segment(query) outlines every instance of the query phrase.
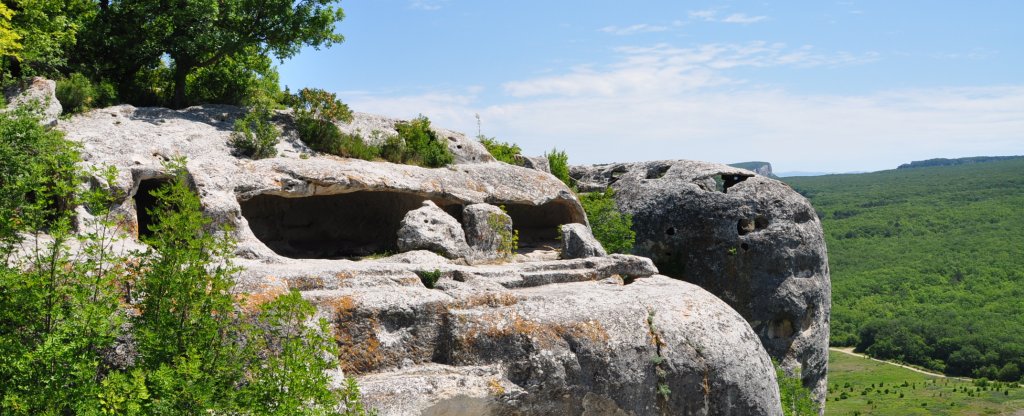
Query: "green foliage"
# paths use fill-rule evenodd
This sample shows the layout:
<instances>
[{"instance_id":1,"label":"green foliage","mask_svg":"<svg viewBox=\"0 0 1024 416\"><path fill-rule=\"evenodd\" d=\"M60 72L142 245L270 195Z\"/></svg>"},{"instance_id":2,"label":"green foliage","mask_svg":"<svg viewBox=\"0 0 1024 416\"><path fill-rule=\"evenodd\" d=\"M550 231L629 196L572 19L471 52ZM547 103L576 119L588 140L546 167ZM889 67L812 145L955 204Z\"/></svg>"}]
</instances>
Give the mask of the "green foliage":
<instances>
[{"instance_id":1,"label":"green foliage","mask_svg":"<svg viewBox=\"0 0 1024 416\"><path fill-rule=\"evenodd\" d=\"M545 153L545 157L548 159L552 175L553 175L572 189L573 186L569 173L568 157L566 151L560 151L555 147L552 151Z\"/></svg>"},{"instance_id":2,"label":"green foliage","mask_svg":"<svg viewBox=\"0 0 1024 416\"><path fill-rule=\"evenodd\" d=\"M441 271L438 269L431 271L425 270L417 271L416 273L425 287L429 289L434 289L435 285L441 276Z\"/></svg>"},{"instance_id":3,"label":"green foliage","mask_svg":"<svg viewBox=\"0 0 1024 416\"><path fill-rule=\"evenodd\" d=\"M803 386L798 372L794 376L790 376L776 363L774 362L784 415L789 416L814 416L818 415L818 406L815 402L811 391Z\"/></svg>"},{"instance_id":4,"label":"green foliage","mask_svg":"<svg viewBox=\"0 0 1024 416\"><path fill-rule=\"evenodd\" d=\"M501 215L496 213L492 213L488 215L487 222L492 231L498 236L499 241L497 253L503 258L507 259L512 257L518 249L519 235L518 230L513 229L511 219L505 215ZM504 212L506 207L500 206L501 210Z\"/></svg>"},{"instance_id":5,"label":"green foliage","mask_svg":"<svg viewBox=\"0 0 1024 416\"><path fill-rule=\"evenodd\" d=\"M873 356L907 362L953 375L996 377L1002 368L1011 362L1019 368L1024 364L1024 312L1019 303L1024 294L1024 245L1018 243L1024 224L1024 159L948 166L904 169L856 175L786 178L794 188L811 199L821 218L828 247L833 288L832 345L852 346Z\"/></svg>"},{"instance_id":6,"label":"green foliage","mask_svg":"<svg viewBox=\"0 0 1024 416\"><path fill-rule=\"evenodd\" d=\"M211 103L237 105L251 105L267 104L271 105L279 99L278 74L269 56L260 54L258 48L250 47L225 58L209 66L196 69L186 80L186 94L188 99L185 103L192 104ZM253 99L263 98L271 102L265 103L254 103Z\"/></svg>"},{"instance_id":7,"label":"green foliage","mask_svg":"<svg viewBox=\"0 0 1024 416\"><path fill-rule=\"evenodd\" d=\"M584 193L579 195L581 203L587 215L594 236L609 253L629 253L633 248L636 236L632 228L632 216L619 211L614 199L614 192L610 187L603 192Z\"/></svg>"},{"instance_id":8,"label":"green foliage","mask_svg":"<svg viewBox=\"0 0 1024 416\"><path fill-rule=\"evenodd\" d=\"M276 0L257 2L238 0L187 2L168 7L168 3L154 0L136 0L124 2L103 2L98 9L96 19L91 20L88 32L89 47L83 49L81 61L98 63L96 70L111 78L125 80L133 76L138 69L151 66L164 58L170 62L172 87L171 102L174 107L182 107L189 102L186 85L190 76L200 69L212 67L232 59L249 70L258 72L263 63L242 62L241 55L272 56L282 60L292 57L304 46L330 46L343 40L342 36L334 32L335 24L343 18L343 11L330 0ZM224 73L236 83L240 74ZM214 96L230 90L212 91ZM206 86L216 88L213 83L200 83Z\"/></svg>"},{"instance_id":9,"label":"green foliage","mask_svg":"<svg viewBox=\"0 0 1024 416\"><path fill-rule=\"evenodd\" d=\"M298 132L303 141L311 148L317 151L341 156L343 143L342 135L335 122L351 122L352 114L348 107L336 98L336 94L318 89L304 88L291 98Z\"/></svg>"},{"instance_id":10,"label":"green foliage","mask_svg":"<svg viewBox=\"0 0 1024 416\"><path fill-rule=\"evenodd\" d=\"M271 113L266 107L258 106L252 108L241 118L237 119L234 125L234 130L228 144L234 148L243 155L256 159L272 157L277 154L275 147L280 131L270 120Z\"/></svg>"},{"instance_id":11,"label":"green foliage","mask_svg":"<svg viewBox=\"0 0 1024 416\"><path fill-rule=\"evenodd\" d=\"M22 46L20 41L21 37L15 30L11 23L11 19L14 13L5 3L0 2L0 59L5 57L18 58Z\"/></svg>"},{"instance_id":12,"label":"green foliage","mask_svg":"<svg viewBox=\"0 0 1024 416\"><path fill-rule=\"evenodd\" d=\"M84 0L10 0L4 2L9 10L14 11L10 18L10 26L17 38L20 48L15 46L16 54L8 54L0 70L15 78L38 76L56 78L67 69L69 55L78 40L78 33L87 22L91 21L95 13L95 6L92 1Z\"/></svg>"},{"instance_id":13,"label":"green foliage","mask_svg":"<svg viewBox=\"0 0 1024 416\"><path fill-rule=\"evenodd\" d=\"M429 119L422 115L408 122L398 122L395 127L398 132L398 137L404 141L404 151L402 157L403 163L429 167L439 167L447 165L454 161L454 156L443 141L437 137L436 133L431 129Z\"/></svg>"},{"instance_id":14,"label":"green foliage","mask_svg":"<svg viewBox=\"0 0 1024 416\"><path fill-rule=\"evenodd\" d=\"M489 138L480 134L477 138L479 141L496 160L513 165L519 165L515 157L521 154L521 148L517 145L505 142L498 141L496 138Z\"/></svg>"},{"instance_id":15,"label":"green foliage","mask_svg":"<svg viewBox=\"0 0 1024 416\"><path fill-rule=\"evenodd\" d=\"M113 104L118 100L113 86L107 82L96 84L80 73L73 73L68 77L57 81L55 95L62 106L64 114L72 114L82 112L94 108L102 108Z\"/></svg>"}]
</instances>

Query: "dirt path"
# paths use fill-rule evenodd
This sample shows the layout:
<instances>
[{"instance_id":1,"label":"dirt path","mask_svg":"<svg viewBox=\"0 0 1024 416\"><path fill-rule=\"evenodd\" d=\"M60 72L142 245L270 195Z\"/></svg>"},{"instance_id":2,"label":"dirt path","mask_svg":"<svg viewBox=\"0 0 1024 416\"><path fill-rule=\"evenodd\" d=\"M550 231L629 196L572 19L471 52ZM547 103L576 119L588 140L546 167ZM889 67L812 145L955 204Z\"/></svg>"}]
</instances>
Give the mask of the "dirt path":
<instances>
[{"instance_id":1,"label":"dirt path","mask_svg":"<svg viewBox=\"0 0 1024 416\"><path fill-rule=\"evenodd\" d=\"M896 366L927 375L940 378L949 378L967 381L971 381L971 379L958 377L948 377L939 373L935 373L909 366L889 361L872 358L863 354L855 353L852 347L845 348L829 347L830 350L847 354L853 356L870 359L878 362Z\"/></svg>"}]
</instances>

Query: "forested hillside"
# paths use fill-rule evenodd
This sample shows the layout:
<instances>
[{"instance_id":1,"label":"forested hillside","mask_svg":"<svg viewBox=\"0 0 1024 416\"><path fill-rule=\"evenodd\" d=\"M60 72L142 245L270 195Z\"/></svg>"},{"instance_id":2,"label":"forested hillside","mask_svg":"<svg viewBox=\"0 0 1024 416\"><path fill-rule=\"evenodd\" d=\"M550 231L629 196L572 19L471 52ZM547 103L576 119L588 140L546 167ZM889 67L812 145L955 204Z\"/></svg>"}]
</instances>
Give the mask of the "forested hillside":
<instances>
[{"instance_id":1,"label":"forested hillside","mask_svg":"<svg viewBox=\"0 0 1024 416\"><path fill-rule=\"evenodd\" d=\"M833 285L832 345L853 346L873 356L904 361L951 374L1019 381L1024 363L1024 159L954 166L928 167L852 175L787 178L788 183L811 200L822 219L828 245Z\"/></svg>"}]
</instances>

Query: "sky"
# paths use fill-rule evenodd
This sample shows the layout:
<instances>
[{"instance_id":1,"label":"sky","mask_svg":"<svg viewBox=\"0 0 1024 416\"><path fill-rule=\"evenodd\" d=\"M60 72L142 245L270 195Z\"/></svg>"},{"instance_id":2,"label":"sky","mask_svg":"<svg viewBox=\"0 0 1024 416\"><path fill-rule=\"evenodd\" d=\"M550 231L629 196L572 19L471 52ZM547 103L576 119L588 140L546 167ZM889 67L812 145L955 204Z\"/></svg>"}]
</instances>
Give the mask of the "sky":
<instances>
[{"instance_id":1,"label":"sky","mask_svg":"<svg viewBox=\"0 0 1024 416\"><path fill-rule=\"evenodd\" d=\"M423 114L435 125L518 144L526 155L540 155L554 148L567 151L572 164L684 159L729 163L758 160L772 163L775 171L847 172L891 169L902 163L929 158L1024 154L1024 1L783 1L425 0L353 0L340 3L347 17L336 26L346 41L323 50L307 49L279 65L282 83L294 90L312 86L333 92L355 111L410 118Z\"/></svg>"}]
</instances>

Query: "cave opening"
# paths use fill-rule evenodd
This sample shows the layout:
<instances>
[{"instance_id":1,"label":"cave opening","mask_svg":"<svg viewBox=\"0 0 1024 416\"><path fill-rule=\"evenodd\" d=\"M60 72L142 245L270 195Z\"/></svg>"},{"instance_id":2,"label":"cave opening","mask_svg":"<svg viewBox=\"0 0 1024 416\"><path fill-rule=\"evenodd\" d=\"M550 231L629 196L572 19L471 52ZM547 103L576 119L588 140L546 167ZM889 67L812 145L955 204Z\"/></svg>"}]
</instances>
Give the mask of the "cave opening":
<instances>
[{"instance_id":1,"label":"cave opening","mask_svg":"<svg viewBox=\"0 0 1024 416\"><path fill-rule=\"evenodd\" d=\"M157 190L164 186L172 183L171 178L154 178L150 179L141 180L133 198L136 210L138 229L138 238L144 238L153 237L153 232L149 229L154 223L154 219L150 213L157 205L157 200L153 193Z\"/></svg>"},{"instance_id":2,"label":"cave opening","mask_svg":"<svg viewBox=\"0 0 1024 416\"><path fill-rule=\"evenodd\" d=\"M585 224L585 218L572 207L568 202L555 200L538 206L519 204L504 204L507 214L511 217L514 229L519 231L519 244L521 248L533 248L545 246L558 246L557 241L559 237L558 227L563 224L574 223Z\"/></svg>"},{"instance_id":3,"label":"cave opening","mask_svg":"<svg viewBox=\"0 0 1024 416\"><path fill-rule=\"evenodd\" d=\"M405 214L421 207L426 197L410 193L382 191L358 191L344 194L299 197L287 197L264 194L240 202L241 210L255 236L274 252L284 257L325 259L356 258L387 252L398 252L397 235ZM529 248L556 244L559 225L570 223L584 223L585 219L567 201L554 201L538 206L502 203L519 234L520 247ZM428 198L457 220L463 222L463 203L456 200Z\"/></svg>"},{"instance_id":4,"label":"cave opening","mask_svg":"<svg viewBox=\"0 0 1024 416\"><path fill-rule=\"evenodd\" d=\"M358 191L349 193L289 198L275 195L262 194L240 202L242 212L255 236L276 253L285 257L331 259L368 256L372 254L397 251L397 234L406 212L419 208L427 198L410 193L375 191ZM455 201L430 199L457 219L461 219L462 205Z\"/></svg>"}]
</instances>

